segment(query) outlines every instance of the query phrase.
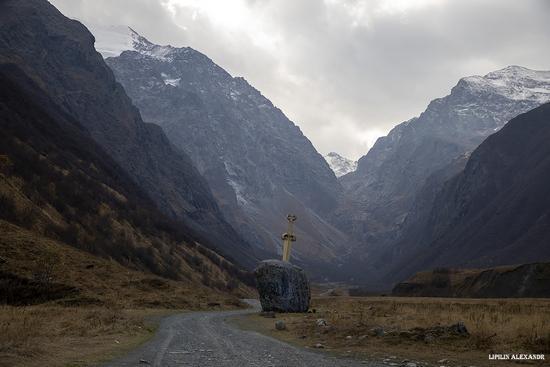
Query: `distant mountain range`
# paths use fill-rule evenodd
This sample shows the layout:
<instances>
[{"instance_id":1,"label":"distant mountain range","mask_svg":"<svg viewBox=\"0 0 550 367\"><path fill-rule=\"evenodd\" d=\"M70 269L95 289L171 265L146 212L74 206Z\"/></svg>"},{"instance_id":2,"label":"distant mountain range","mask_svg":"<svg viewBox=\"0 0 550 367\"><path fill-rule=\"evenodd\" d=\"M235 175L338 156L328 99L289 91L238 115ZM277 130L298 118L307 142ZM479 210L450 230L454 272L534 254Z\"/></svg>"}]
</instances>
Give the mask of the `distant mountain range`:
<instances>
[{"instance_id":1,"label":"distant mountain range","mask_svg":"<svg viewBox=\"0 0 550 367\"><path fill-rule=\"evenodd\" d=\"M324 157L327 162L337 177L340 177L352 172L354 172L357 168L357 162L350 159L344 157L335 152L331 152L324 156Z\"/></svg>"},{"instance_id":2,"label":"distant mountain range","mask_svg":"<svg viewBox=\"0 0 550 367\"><path fill-rule=\"evenodd\" d=\"M393 254L403 250L395 244L401 240L403 229L412 221L411 212L429 208L440 184L460 171L470 154L484 139L501 129L509 120L550 100L550 72L531 70L517 66L513 66L481 76L462 78L448 96L432 101L426 110L419 116L396 126L386 137L380 138L366 156L360 159L356 171L341 178L345 191L345 197L335 215L334 221L341 230L350 232L362 245L352 253L351 261L357 264L370 264L371 274L381 274L393 258Z\"/></svg>"},{"instance_id":3,"label":"distant mountain range","mask_svg":"<svg viewBox=\"0 0 550 367\"><path fill-rule=\"evenodd\" d=\"M266 98L243 78L233 77L203 54L189 47L179 48L154 44L131 29L115 27L97 33L114 41L105 56L118 53L116 44L123 49L119 56L106 58L107 62L145 119L161 126L172 144L188 155L210 186L225 216L239 234L255 247L256 254L266 257L280 256L281 244L280 236L286 229L286 217L289 212L297 215L296 229L298 240L293 251L294 261L323 268L327 271L338 261L339 254L345 252L348 241L345 235L329 224L327 214L335 209L342 189L330 167L296 125ZM105 46L110 41L98 41Z\"/></svg>"},{"instance_id":4,"label":"distant mountain range","mask_svg":"<svg viewBox=\"0 0 550 367\"><path fill-rule=\"evenodd\" d=\"M498 132L490 136L472 153L465 166L460 172L442 185L436 195L430 210L421 216L416 216L404 232L397 251L393 255L393 264L388 269L397 279L419 270L443 266L478 267L535 262L550 258L550 153L550 102L513 119Z\"/></svg>"}]
</instances>

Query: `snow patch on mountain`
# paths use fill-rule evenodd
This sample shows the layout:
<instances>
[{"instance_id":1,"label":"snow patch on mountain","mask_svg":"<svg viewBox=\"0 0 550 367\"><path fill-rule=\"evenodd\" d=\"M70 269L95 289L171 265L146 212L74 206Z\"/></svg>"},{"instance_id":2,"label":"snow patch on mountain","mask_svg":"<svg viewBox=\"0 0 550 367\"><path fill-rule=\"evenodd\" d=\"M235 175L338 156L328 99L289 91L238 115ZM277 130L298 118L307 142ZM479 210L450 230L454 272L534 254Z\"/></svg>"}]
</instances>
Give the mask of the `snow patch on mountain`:
<instances>
[{"instance_id":1,"label":"snow patch on mountain","mask_svg":"<svg viewBox=\"0 0 550 367\"><path fill-rule=\"evenodd\" d=\"M335 152L331 152L324 156L325 159L337 177L340 177L351 172L355 171L357 168L357 162L350 159L344 157Z\"/></svg>"},{"instance_id":2,"label":"snow patch on mountain","mask_svg":"<svg viewBox=\"0 0 550 367\"><path fill-rule=\"evenodd\" d=\"M182 78L172 78L168 75L164 73L161 73L161 76L165 84L166 85L170 85L174 87L175 87L179 86L181 79Z\"/></svg>"},{"instance_id":3,"label":"snow patch on mountain","mask_svg":"<svg viewBox=\"0 0 550 367\"><path fill-rule=\"evenodd\" d=\"M524 67L516 66L508 66L506 68L489 73L484 76L472 76L461 79L473 92L488 94L495 94L503 96L509 99L519 101L528 100L535 101L541 104L550 100L550 71L543 71L531 70Z\"/></svg>"},{"instance_id":4,"label":"snow patch on mountain","mask_svg":"<svg viewBox=\"0 0 550 367\"><path fill-rule=\"evenodd\" d=\"M207 181L229 223L246 239L265 252L275 253L280 247L278 224L292 211L301 216L296 228L300 235L300 245L292 255L306 259L321 259L322 263L335 261L348 245L347 235L327 223L330 211L335 207L342 188L332 171L298 127L265 97L242 77L234 77L202 53L189 47L180 48L155 45L128 29L129 40L118 42L120 55L116 57L109 57L105 60L147 121L155 122L163 128L171 142L190 156L195 166ZM118 48L111 45L111 53Z\"/></svg>"}]
</instances>

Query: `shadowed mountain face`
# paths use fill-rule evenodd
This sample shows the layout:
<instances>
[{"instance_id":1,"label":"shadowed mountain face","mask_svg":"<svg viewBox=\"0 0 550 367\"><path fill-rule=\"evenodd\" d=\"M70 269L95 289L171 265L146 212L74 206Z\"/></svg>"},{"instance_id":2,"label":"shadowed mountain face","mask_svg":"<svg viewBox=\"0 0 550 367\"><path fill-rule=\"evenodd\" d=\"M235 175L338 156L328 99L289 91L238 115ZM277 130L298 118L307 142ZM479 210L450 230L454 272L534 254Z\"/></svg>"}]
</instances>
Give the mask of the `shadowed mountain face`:
<instances>
[{"instance_id":1,"label":"shadowed mountain face","mask_svg":"<svg viewBox=\"0 0 550 367\"><path fill-rule=\"evenodd\" d=\"M335 208L341 188L329 166L301 131L275 106L242 78L234 78L204 55L190 48L177 48L153 44L130 29L126 29L128 42L121 42L132 49L106 60L146 120L159 124L174 145L186 152L208 182L226 217L242 236L263 253L280 253L280 236L286 229L286 214L291 213L297 214L296 228L298 239L293 251L295 261L322 266L335 261L349 244L345 236L326 221L326 215Z\"/></svg>"},{"instance_id":2,"label":"shadowed mountain face","mask_svg":"<svg viewBox=\"0 0 550 367\"><path fill-rule=\"evenodd\" d=\"M150 199L89 135L76 120L56 104L33 80L14 64L1 64L0 69L0 130L0 222L2 226L2 260L10 269L2 266L2 296L15 302L32 302L33 298L65 297L64 292L50 294L48 286L40 288L40 284L26 278L28 271L37 265L27 264L20 269L21 257L39 259L39 271L47 272L52 261L61 264L63 272L70 273L89 270L72 268L54 255L57 246L44 245L52 238L93 254L117 261L127 267L187 282L199 289L204 285L226 291L238 287L238 278L247 279L246 274L221 257L197 242L208 244L191 230L173 222L159 212ZM4 220L29 230L7 225ZM79 289L68 288L73 293L80 293ZM15 295L12 287L18 287Z\"/></svg>"},{"instance_id":3,"label":"shadowed mountain face","mask_svg":"<svg viewBox=\"0 0 550 367\"><path fill-rule=\"evenodd\" d=\"M81 23L65 17L46 1L40 0L17 1L9 0L0 3L0 63L16 65L47 93L55 104L85 128L96 142L104 149L153 201L161 210L172 218L183 221L187 227L207 238L217 249L251 267L255 261L248 246L224 219L207 184L194 167L188 157L173 147L158 126L143 122L140 115L99 54L94 49L94 38Z\"/></svg>"},{"instance_id":4,"label":"shadowed mountain face","mask_svg":"<svg viewBox=\"0 0 550 367\"><path fill-rule=\"evenodd\" d=\"M366 156L360 159L356 171L342 177L341 182L345 189L345 199L335 214L335 221L340 229L351 232L362 245L354 253L353 260L361 264L368 263L385 269L394 254L404 250L395 246L401 235L402 229L408 226L414 211L431 206L437 183L449 178L460 171L460 161L464 162L464 155L472 151L488 136L499 130L510 119L550 100L550 72L534 71L516 66L512 66L481 77L477 76L464 78L453 88L450 95L433 101L421 115L397 126L386 137L380 138Z\"/></svg>"},{"instance_id":5,"label":"shadowed mountain face","mask_svg":"<svg viewBox=\"0 0 550 367\"><path fill-rule=\"evenodd\" d=\"M546 104L513 119L500 131L486 139L472 154L463 171L446 183L436 197L432 208L419 224L419 236L404 236L402 248L413 247L415 251L406 251L397 258L393 270L395 278L404 278L417 270L443 266L480 267L531 262L550 259L550 180L550 104Z\"/></svg>"}]
</instances>

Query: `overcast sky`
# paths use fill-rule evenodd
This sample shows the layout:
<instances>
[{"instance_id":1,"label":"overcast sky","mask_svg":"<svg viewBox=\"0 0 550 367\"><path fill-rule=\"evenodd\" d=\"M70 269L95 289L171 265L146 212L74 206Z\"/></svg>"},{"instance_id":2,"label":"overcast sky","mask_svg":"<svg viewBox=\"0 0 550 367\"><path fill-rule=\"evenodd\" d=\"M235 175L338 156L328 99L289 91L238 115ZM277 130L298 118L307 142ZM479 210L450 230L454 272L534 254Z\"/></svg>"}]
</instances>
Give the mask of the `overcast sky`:
<instances>
[{"instance_id":1,"label":"overcast sky","mask_svg":"<svg viewBox=\"0 0 550 367\"><path fill-rule=\"evenodd\" d=\"M355 159L365 154L378 136L384 135L395 125L417 115L425 109L430 100L446 95L462 76L483 74L513 64L544 70L550 69L550 1L544 0L115 0L51 0L66 16L102 26L128 25L153 42L178 46L190 46L204 53L234 76L242 76L285 112L302 130L322 154L334 151Z\"/></svg>"}]
</instances>

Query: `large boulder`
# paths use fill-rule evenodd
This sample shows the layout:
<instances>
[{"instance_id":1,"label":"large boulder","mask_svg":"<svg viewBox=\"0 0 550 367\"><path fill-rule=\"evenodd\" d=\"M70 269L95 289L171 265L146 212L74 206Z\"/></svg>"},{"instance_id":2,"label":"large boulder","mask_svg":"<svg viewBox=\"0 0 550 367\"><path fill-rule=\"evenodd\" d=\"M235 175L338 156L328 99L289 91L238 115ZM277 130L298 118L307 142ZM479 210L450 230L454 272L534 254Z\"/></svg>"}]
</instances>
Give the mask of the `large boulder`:
<instances>
[{"instance_id":1,"label":"large boulder","mask_svg":"<svg viewBox=\"0 0 550 367\"><path fill-rule=\"evenodd\" d=\"M263 311L290 312L307 312L311 298L309 282L303 269L284 261L276 260L264 260L255 270L255 274L257 282L257 286Z\"/></svg>"}]
</instances>

